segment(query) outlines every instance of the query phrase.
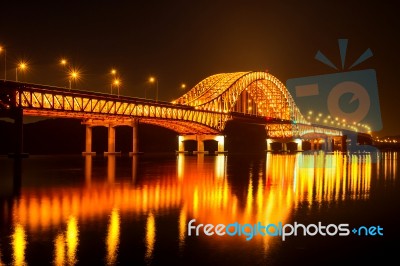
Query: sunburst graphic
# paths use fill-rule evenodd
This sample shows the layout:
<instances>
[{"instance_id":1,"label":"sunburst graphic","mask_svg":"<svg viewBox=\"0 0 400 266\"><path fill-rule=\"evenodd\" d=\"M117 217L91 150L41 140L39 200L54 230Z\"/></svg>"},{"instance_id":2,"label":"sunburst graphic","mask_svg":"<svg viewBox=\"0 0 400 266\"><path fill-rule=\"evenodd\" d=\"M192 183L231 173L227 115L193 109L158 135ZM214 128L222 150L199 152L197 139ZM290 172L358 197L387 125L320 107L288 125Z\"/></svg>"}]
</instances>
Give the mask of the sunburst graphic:
<instances>
[{"instance_id":1,"label":"sunburst graphic","mask_svg":"<svg viewBox=\"0 0 400 266\"><path fill-rule=\"evenodd\" d=\"M348 39L338 39L338 42L341 59L341 69L344 70L345 66L345 62L347 49ZM338 70L338 67L331 62L319 49L315 55L315 59L334 69ZM373 56L373 54L370 48L369 48L348 68L350 69L363 62L369 58Z\"/></svg>"}]
</instances>

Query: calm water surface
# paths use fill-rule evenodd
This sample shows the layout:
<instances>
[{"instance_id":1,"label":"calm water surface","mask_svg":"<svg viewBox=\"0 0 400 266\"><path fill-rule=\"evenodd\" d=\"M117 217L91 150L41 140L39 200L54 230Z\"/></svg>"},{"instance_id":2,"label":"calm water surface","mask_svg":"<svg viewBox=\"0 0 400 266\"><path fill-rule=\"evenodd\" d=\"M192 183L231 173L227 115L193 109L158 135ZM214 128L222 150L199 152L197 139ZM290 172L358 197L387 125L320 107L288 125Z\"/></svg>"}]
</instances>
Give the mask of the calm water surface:
<instances>
[{"instance_id":1,"label":"calm water surface","mask_svg":"<svg viewBox=\"0 0 400 266\"><path fill-rule=\"evenodd\" d=\"M400 208L400 188L397 153L382 153L377 164L367 155L319 154L307 155L303 154L287 155L269 153L265 155L220 155L216 156L158 155L145 154L135 157L32 156L15 167L12 160L4 157L0 158L0 265L258 265L289 265L298 264L319 265L368 262L377 258L382 265L390 259L398 263ZM366 226L382 226L383 236L358 236L352 233L348 236L288 236L284 242L280 236L265 236L257 235L247 242L246 236L188 236L187 224L192 219L196 219L196 223L227 224L237 222L241 224L270 223L334 224L347 223L350 229ZM21 175L21 187L12 178Z\"/></svg>"}]
</instances>

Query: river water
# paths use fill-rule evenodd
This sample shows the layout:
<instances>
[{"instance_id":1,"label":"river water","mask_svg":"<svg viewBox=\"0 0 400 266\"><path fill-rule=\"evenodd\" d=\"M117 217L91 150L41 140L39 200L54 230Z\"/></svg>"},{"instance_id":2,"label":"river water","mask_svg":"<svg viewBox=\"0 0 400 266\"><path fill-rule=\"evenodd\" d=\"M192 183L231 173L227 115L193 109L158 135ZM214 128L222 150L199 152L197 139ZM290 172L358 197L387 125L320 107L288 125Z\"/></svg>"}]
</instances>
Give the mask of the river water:
<instances>
[{"instance_id":1,"label":"river water","mask_svg":"<svg viewBox=\"0 0 400 266\"><path fill-rule=\"evenodd\" d=\"M397 260L400 214L400 185L398 169L398 153L380 153L377 157L364 154L318 153L310 154L206 155L145 154L133 157L31 156L18 165L8 158L0 158L0 265L288 265L299 264L318 265L368 262L377 258L382 264L389 259ZM209 237L201 226L197 237L195 227L200 224L231 225L224 235L218 235L215 227L208 226ZM289 234L297 222L297 235ZM193 227L187 228L190 221Z\"/></svg>"}]
</instances>

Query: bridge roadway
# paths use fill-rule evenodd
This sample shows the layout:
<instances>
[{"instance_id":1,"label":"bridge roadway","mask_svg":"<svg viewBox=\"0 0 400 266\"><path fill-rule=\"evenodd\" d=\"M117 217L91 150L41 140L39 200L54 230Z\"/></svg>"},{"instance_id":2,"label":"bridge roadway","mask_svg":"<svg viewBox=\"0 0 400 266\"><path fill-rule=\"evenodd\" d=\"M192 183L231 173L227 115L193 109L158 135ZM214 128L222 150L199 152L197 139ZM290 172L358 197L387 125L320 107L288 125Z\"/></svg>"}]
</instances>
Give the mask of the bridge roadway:
<instances>
[{"instance_id":1,"label":"bridge roadway","mask_svg":"<svg viewBox=\"0 0 400 266\"><path fill-rule=\"evenodd\" d=\"M224 137L222 133L228 120L241 120L252 123L265 125L269 137L267 141L268 149L272 149L270 144L278 139L285 140L282 142L295 141L301 148L301 136L316 139L323 139L330 147L333 137L342 136L342 131L339 129L310 124L303 119L296 123L287 116L281 115L270 116L266 113L250 113L251 106L237 107L239 102L238 95L242 94L249 98L258 96L250 94L246 96L244 91L251 87L254 81L235 96L229 95L236 100L233 105L226 107L226 99L217 97L214 103L205 105L197 99L209 95L210 86L199 93L199 88L210 77L201 82L185 95L173 102L167 102L88 91L74 90L51 86L0 80L0 116L11 118L15 120L17 141L15 151L17 155L23 153L22 137L23 116L57 117L81 119L86 128L86 143L84 155L93 155L92 148L92 127L97 126L108 126L108 150L105 154L119 154L115 150L115 127L123 125L131 126L133 131L133 143L131 155L138 153L137 138L137 127L139 122L161 126L173 130L179 134L179 152L184 152L184 140L197 140L197 152L204 153L204 141L212 139L218 142L218 152L224 152ZM237 76L231 83L225 81L228 74L217 80L220 82L224 81L225 89L219 92L222 96L233 87L239 80L251 77L258 82L270 79L272 75L258 72L250 72L248 73L229 73ZM297 107L293 104L280 112L284 114L295 113ZM194 95L193 91L197 91L196 106L186 100ZM269 100L276 105L277 95L273 100L266 91ZM270 91L266 84L263 90ZM213 83L214 88L222 85ZM280 92L279 98L286 99ZM282 149L286 150L286 145L282 144ZM251 102L246 98L244 102ZM263 101L259 100L258 105ZM225 104L225 108L220 107Z\"/></svg>"}]
</instances>

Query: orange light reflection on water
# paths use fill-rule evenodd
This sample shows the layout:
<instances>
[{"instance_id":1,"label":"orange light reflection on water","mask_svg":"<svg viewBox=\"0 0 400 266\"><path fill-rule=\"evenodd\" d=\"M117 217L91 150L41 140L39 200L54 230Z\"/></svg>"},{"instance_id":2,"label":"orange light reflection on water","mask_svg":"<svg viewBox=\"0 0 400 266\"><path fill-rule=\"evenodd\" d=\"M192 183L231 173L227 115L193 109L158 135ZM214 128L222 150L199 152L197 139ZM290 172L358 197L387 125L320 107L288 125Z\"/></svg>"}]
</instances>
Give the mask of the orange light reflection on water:
<instances>
[{"instance_id":1,"label":"orange light reflection on water","mask_svg":"<svg viewBox=\"0 0 400 266\"><path fill-rule=\"evenodd\" d=\"M24 228L22 224L17 223L14 227L14 231L12 235L12 242L11 242L13 254L12 255L13 260L12 265L18 266L22 266L26 265L25 256L25 252L27 244L26 237L26 233Z\"/></svg>"},{"instance_id":2,"label":"orange light reflection on water","mask_svg":"<svg viewBox=\"0 0 400 266\"><path fill-rule=\"evenodd\" d=\"M59 233L56 237L54 243L54 265L59 266L65 265L65 259L66 253L65 248L66 250L65 243L65 238L63 233Z\"/></svg>"},{"instance_id":3,"label":"orange light reflection on water","mask_svg":"<svg viewBox=\"0 0 400 266\"><path fill-rule=\"evenodd\" d=\"M114 208L111 213L108 228L107 238L106 240L107 258L106 256L107 265L115 265L116 262L119 243L120 237L120 219L119 210L116 208Z\"/></svg>"},{"instance_id":4,"label":"orange light reflection on water","mask_svg":"<svg viewBox=\"0 0 400 266\"><path fill-rule=\"evenodd\" d=\"M147 218L146 224L146 228L145 233L146 231L145 240L146 251L145 254L145 259L149 262L151 261L153 254L155 241L156 233L156 229L155 220L154 216L152 212L150 212Z\"/></svg>"},{"instance_id":5,"label":"orange light reflection on water","mask_svg":"<svg viewBox=\"0 0 400 266\"><path fill-rule=\"evenodd\" d=\"M75 265L77 261L76 255L79 242L79 233L77 221L76 217L72 216L70 216L67 222L66 239L67 253L67 257L68 265Z\"/></svg>"},{"instance_id":6,"label":"orange light reflection on water","mask_svg":"<svg viewBox=\"0 0 400 266\"><path fill-rule=\"evenodd\" d=\"M338 153L330 154L307 154L285 155L267 153L265 167L254 173L251 166L249 176L243 176L247 183L242 192L234 191L226 173L226 166L228 158L224 155L209 157L202 155L197 157L180 155L177 158L177 169L163 172L161 176L155 179L143 179L136 182L116 182L115 169L115 160L108 159L107 178L103 181L91 181L91 172L85 169L85 187L52 187L44 189L22 188L21 197L14 201L13 211L15 219L22 229L25 225L29 231L36 232L58 226L67 220L67 232L55 236L55 250L54 263L61 266L62 258L66 256L69 265L76 264L76 253L79 240L78 221L82 222L103 216L110 216L106 240L107 252L107 262L112 265L116 260L119 242L121 217L126 212L143 214L147 217L145 231L146 259L152 260L156 238L156 214L161 210L180 209L177 222L179 246L183 247L185 243L187 222L195 217L197 223L226 224L234 222L254 224L260 222L264 224L286 222L295 208L302 202L308 202L310 206L327 202L333 203L347 199L358 200L368 198L371 180L371 159L369 155L350 156ZM19 240L18 261L23 261L22 257L26 242ZM256 242L261 239L266 249L271 237L255 236ZM225 241L246 241L242 238L219 237ZM133 161L133 176L132 180L136 180L136 172L137 162ZM91 162L85 165L91 168Z\"/></svg>"}]
</instances>

